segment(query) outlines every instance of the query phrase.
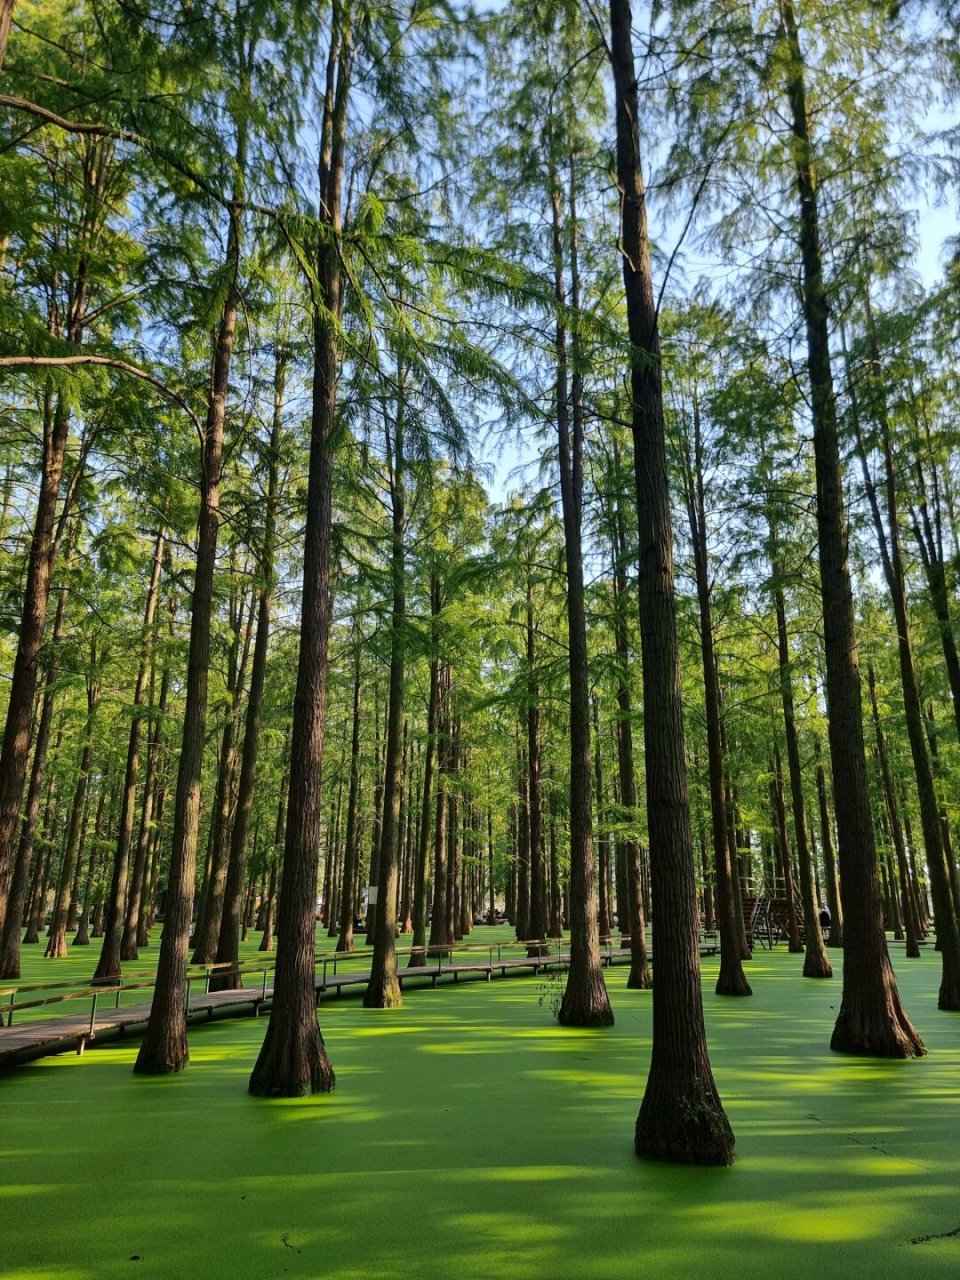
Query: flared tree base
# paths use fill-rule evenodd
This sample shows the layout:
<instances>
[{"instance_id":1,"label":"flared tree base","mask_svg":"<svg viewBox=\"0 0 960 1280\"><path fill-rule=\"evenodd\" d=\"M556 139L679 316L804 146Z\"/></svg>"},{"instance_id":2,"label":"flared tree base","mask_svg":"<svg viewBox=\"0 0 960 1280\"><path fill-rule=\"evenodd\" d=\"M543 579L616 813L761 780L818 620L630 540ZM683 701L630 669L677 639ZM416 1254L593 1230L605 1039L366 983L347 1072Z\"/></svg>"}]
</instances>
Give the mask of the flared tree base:
<instances>
[{"instance_id":1,"label":"flared tree base","mask_svg":"<svg viewBox=\"0 0 960 1280\"><path fill-rule=\"evenodd\" d=\"M133 1070L134 1074L143 1075L171 1075L185 1070L189 1062L189 1050L185 1036L174 1035L170 1037L165 1037L157 1044L146 1037L142 1043Z\"/></svg>"},{"instance_id":2,"label":"flared tree base","mask_svg":"<svg viewBox=\"0 0 960 1280\"><path fill-rule=\"evenodd\" d=\"M398 979L394 977L378 981L370 980L364 994L362 1002L364 1008L394 1008L402 1005L403 999Z\"/></svg>"},{"instance_id":3,"label":"flared tree base","mask_svg":"<svg viewBox=\"0 0 960 1280\"><path fill-rule=\"evenodd\" d=\"M735 1161L735 1138L718 1097L695 1085L690 1091L673 1094L668 1105L650 1103L646 1097L638 1115L635 1130L635 1149L638 1157L676 1163L709 1166L729 1166Z\"/></svg>"},{"instance_id":4,"label":"flared tree base","mask_svg":"<svg viewBox=\"0 0 960 1280\"><path fill-rule=\"evenodd\" d=\"M826 954L821 948L815 951L806 953L803 974L805 978L824 979L833 977L832 965Z\"/></svg>"},{"instance_id":5,"label":"flared tree base","mask_svg":"<svg viewBox=\"0 0 960 1280\"><path fill-rule=\"evenodd\" d=\"M733 963L725 962L721 957L721 964L715 989L716 995L734 997L747 997L752 996L752 990L742 968L742 964L739 958Z\"/></svg>"},{"instance_id":6,"label":"flared tree base","mask_svg":"<svg viewBox=\"0 0 960 1280\"><path fill-rule=\"evenodd\" d=\"M62 929L58 929L50 935L45 951L45 956L49 958L62 958L67 956L68 952L66 937L66 932Z\"/></svg>"},{"instance_id":7,"label":"flared tree base","mask_svg":"<svg viewBox=\"0 0 960 1280\"><path fill-rule=\"evenodd\" d=\"M653 988L653 979L649 968L646 964L640 965L632 964L627 978L626 987L631 990L648 990Z\"/></svg>"},{"instance_id":8,"label":"flared tree base","mask_svg":"<svg viewBox=\"0 0 960 1280\"><path fill-rule=\"evenodd\" d=\"M601 969L598 963L595 968L591 967L587 972L577 975L571 967L563 997L556 1016L560 1025L571 1027L606 1027L614 1024L614 1015L610 1004Z\"/></svg>"},{"instance_id":9,"label":"flared tree base","mask_svg":"<svg viewBox=\"0 0 960 1280\"><path fill-rule=\"evenodd\" d=\"M861 1056L905 1059L923 1056L927 1051L925 1045L903 1012L886 1008L878 1011L849 1009L844 1005L840 1010L829 1048L836 1052Z\"/></svg>"},{"instance_id":10,"label":"flared tree base","mask_svg":"<svg viewBox=\"0 0 960 1280\"><path fill-rule=\"evenodd\" d=\"M272 1019L259 1056L250 1078L248 1089L252 1095L263 1097L297 1097L332 1091L335 1086L335 1074L326 1052L322 1035L314 1015L306 1024L285 1025L278 1027Z\"/></svg>"}]
</instances>

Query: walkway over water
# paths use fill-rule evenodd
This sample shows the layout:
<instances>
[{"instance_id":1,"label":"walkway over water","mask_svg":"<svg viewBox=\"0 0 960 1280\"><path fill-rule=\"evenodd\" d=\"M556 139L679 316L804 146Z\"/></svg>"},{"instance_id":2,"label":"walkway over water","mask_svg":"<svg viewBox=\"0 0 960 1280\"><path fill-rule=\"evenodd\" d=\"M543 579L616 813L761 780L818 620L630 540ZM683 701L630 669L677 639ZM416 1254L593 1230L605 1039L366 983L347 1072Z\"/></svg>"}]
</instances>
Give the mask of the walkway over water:
<instances>
[{"instance_id":1,"label":"walkway over water","mask_svg":"<svg viewBox=\"0 0 960 1280\"><path fill-rule=\"evenodd\" d=\"M141 972L126 975L114 984L82 987L68 984L0 988L0 1069L10 1068L35 1059L75 1049L79 1055L93 1040L142 1033L150 1014L150 1002L124 1003L132 992L154 987L154 975ZM487 979L565 971L569 964L568 942L551 939L541 943L456 944L454 950L432 956L413 953L411 948L398 948L398 975L401 987L415 986L435 988L439 983L475 978ZM274 962L260 964L192 966L187 975L186 1008L188 1019L209 1019L250 1011L255 1017L272 1003ZM315 987L317 1004L326 996L339 996L363 991L369 979L369 948L348 953L318 954ZM603 966L630 962L629 939L608 939L601 949ZM238 989L211 991L212 980L225 973L237 975L249 984ZM37 1009L68 1004L80 1010L44 1018L35 1018ZM701 954L714 954L718 948L717 938L708 934L701 937ZM28 1021L14 1021L28 1012Z\"/></svg>"}]
</instances>

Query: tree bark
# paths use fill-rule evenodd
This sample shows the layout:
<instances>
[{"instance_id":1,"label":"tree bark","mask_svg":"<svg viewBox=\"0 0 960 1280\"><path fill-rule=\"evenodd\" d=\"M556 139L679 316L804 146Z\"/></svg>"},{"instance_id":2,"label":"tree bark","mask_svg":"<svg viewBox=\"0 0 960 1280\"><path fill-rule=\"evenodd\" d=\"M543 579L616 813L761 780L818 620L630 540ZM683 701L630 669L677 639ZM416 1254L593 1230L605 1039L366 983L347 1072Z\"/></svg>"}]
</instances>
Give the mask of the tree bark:
<instances>
[{"instance_id":1,"label":"tree bark","mask_svg":"<svg viewBox=\"0 0 960 1280\"><path fill-rule=\"evenodd\" d=\"M786 90L791 114L802 262L802 301L807 337L817 492L817 518L831 758L833 772L845 938L842 1002L830 1046L837 1051L875 1056L910 1057L924 1054L924 1046L902 1007L886 945L880 901L876 850L871 819L852 588L847 553L847 528L828 327L828 305L820 243L816 176L805 93L804 66L792 0L780 0L781 33L786 51Z\"/></svg>"},{"instance_id":2,"label":"tree bark","mask_svg":"<svg viewBox=\"0 0 960 1280\"><path fill-rule=\"evenodd\" d=\"M630 0L610 0L611 52L615 88L618 184L621 196L621 254L632 356L631 393L640 557L639 593L646 760L646 786L656 963L650 1072L635 1128L635 1146L638 1156L698 1164L725 1165L734 1161L735 1139L719 1098L708 1056L700 983L698 913L687 785L673 575L673 546L663 414L657 313L653 295L645 197L640 158L638 93L632 45Z\"/></svg>"},{"instance_id":3,"label":"tree bark","mask_svg":"<svg viewBox=\"0 0 960 1280\"><path fill-rule=\"evenodd\" d=\"M317 252L317 276L320 298L313 317L314 365L303 592L297 684L293 712L288 815L279 905L274 997L266 1036L250 1080L250 1093L267 1096L294 1096L332 1090L335 1079L316 1017L315 984L315 913L317 878L316 856L322 819L322 771L331 604L329 579L332 527L332 466L336 435L336 397L339 356L336 318L342 316L342 282L337 238L341 230L347 98L352 55L350 34L341 0L333 1L322 126L319 177L321 219L332 234L323 237Z\"/></svg>"}]
</instances>

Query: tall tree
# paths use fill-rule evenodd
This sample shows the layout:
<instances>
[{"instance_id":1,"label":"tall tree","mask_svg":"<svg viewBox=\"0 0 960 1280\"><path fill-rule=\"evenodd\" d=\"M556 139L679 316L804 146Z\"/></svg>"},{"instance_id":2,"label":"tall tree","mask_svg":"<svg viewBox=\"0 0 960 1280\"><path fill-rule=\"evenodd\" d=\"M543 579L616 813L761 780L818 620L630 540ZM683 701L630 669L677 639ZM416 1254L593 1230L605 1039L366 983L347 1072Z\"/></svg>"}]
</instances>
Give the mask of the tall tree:
<instances>
[{"instance_id":1,"label":"tall tree","mask_svg":"<svg viewBox=\"0 0 960 1280\"><path fill-rule=\"evenodd\" d=\"M621 198L621 253L631 354L630 384L640 557L640 596L648 821L653 904L657 974L653 998L653 1038L650 1071L635 1130L637 1155L689 1163L729 1165L734 1159L734 1137L717 1092L708 1056L700 986L698 911L686 773L673 576L673 545L663 413L657 308L654 304L645 190L641 168L639 103L629 0L610 0L610 52L615 90L617 179Z\"/></svg>"}]
</instances>

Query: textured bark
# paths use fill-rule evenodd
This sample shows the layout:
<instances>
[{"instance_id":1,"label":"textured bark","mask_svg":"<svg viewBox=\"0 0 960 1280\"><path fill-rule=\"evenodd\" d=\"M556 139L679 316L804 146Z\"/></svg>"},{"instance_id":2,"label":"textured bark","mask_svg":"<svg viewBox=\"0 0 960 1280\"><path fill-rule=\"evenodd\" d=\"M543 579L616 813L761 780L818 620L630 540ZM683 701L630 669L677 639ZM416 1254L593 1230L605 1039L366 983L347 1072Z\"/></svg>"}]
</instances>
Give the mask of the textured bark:
<instances>
[{"instance_id":1,"label":"textured bark","mask_svg":"<svg viewBox=\"0 0 960 1280\"><path fill-rule=\"evenodd\" d=\"M610 0L611 46L615 91L618 184L621 195L622 263L632 357L631 390L640 558L640 623L643 675L647 805L656 961L650 1070L634 1133L637 1155L688 1163L726 1165L734 1160L734 1139L713 1078L707 1048L701 995L696 887L686 774L673 575L673 544L663 419L657 314L653 294L645 197L640 161L638 97L628 0Z\"/></svg>"},{"instance_id":2,"label":"textured bark","mask_svg":"<svg viewBox=\"0 0 960 1280\"><path fill-rule=\"evenodd\" d=\"M317 878L316 858L322 819L322 771L331 606L329 577L332 524L332 466L336 435L336 395L339 358L337 328L330 318L342 316L342 282L336 235L341 230L346 116L351 55L350 35L339 0L334 0L321 135L319 176L321 217L334 235L323 238L317 253L317 275L321 305L313 314L314 359L306 530L304 537L304 576L297 683L293 710L288 815L279 905L274 996L266 1036L248 1085L251 1093L266 1096L292 1096L332 1090L335 1078L317 1021L315 1003L315 913Z\"/></svg>"},{"instance_id":3,"label":"textured bark","mask_svg":"<svg viewBox=\"0 0 960 1280\"><path fill-rule=\"evenodd\" d=\"M852 588L847 553L847 529L828 327L828 304L820 245L816 177L805 94L803 58L791 0L780 0L781 33L786 55L786 85L794 144L802 266L802 304L807 336L807 359L814 433L819 561L823 616L830 746L834 785L845 940L842 1002L830 1046L838 1051L876 1056L909 1057L925 1053L924 1046L902 1007L886 946L880 901L876 853L870 808Z\"/></svg>"},{"instance_id":4,"label":"textured bark","mask_svg":"<svg viewBox=\"0 0 960 1280\"><path fill-rule=\"evenodd\" d=\"M0 0L0 69L2 69L16 0Z\"/></svg>"}]
</instances>

